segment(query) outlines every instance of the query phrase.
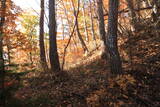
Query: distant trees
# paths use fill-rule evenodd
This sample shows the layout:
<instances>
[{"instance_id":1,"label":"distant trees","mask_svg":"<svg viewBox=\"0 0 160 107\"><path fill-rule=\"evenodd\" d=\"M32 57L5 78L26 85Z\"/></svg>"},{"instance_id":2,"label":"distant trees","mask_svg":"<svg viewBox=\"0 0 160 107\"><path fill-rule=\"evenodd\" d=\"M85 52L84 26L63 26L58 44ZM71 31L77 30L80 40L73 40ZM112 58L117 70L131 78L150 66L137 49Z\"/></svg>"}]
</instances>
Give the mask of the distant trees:
<instances>
[{"instance_id":1,"label":"distant trees","mask_svg":"<svg viewBox=\"0 0 160 107\"><path fill-rule=\"evenodd\" d=\"M50 44L49 51L50 63L51 67L51 71L59 71L60 69L60 65L59 58L57 50L57 43L56 39L57 35L56 24L56 15L55 4L55 0L49 0L49 46Z\"/></svg>"},{"instance_id":2,"label":"distant trees","mask_svg":"<svg viewBox=\"0 0 160 107\"><path fill-rule=\"evenodd\" d=\"M45 45L44 42L44 0L41 0L41 4L40 8L41 6L40 18L39 27L40 25L39 38L40 54L40 60L42 68L46 71L47 69L48 71L48 67L46 59Z\"/></svg>"},{"instance_id":3,"label":"distant trees","mask_svg":"<svg viewBox=\"0 0 160 107\"><path fill-rule=\"evenodd\" d=\"M109 8L108 23L108 31L106 36L107 40L107 47L109 54L109 60L112 73L118 74L122 73L122 66L119 53L118 51L117 40L117 32L118 28L117 30L118 20L118 10L119 0L109 0Z\"/></svg>"},{"instance_id":4,"label":"distant trees","mask_svg":"<svg viewBox=\"0 0 160 107\"><path fill-rule=\"evenodd\" d=\"M31 65L34 64L34 60L36 56L35 57L36 52L35 51L37 48L37 40L36 42L37 36L37 31L36 27L37 28L39 23L38 18L39 20L38 16L31 14L25 13L21 15L21 17L23 21L21 21L21 23L23 30L23 37L25 37L26 35L27 41L25 42L28 42L25 47L26 48L26 52L28 53L27 57L28 55Z\"/></svg>"},{"instance_id":5,"label":"distant trees","mask_svg":"<svg viewBox=\"0 0 160 107\"><path fill-rule=\"evenodd\" d=\"M5 96L4 81L5 75L4 66L3 51L3 39L4 33L3 28L4 30L3 26L4 27L5 18L6 4L6 0L1 0L0 5L1 6L0 9L0 106L5 106Z\"/></svg>"}]
</instances>

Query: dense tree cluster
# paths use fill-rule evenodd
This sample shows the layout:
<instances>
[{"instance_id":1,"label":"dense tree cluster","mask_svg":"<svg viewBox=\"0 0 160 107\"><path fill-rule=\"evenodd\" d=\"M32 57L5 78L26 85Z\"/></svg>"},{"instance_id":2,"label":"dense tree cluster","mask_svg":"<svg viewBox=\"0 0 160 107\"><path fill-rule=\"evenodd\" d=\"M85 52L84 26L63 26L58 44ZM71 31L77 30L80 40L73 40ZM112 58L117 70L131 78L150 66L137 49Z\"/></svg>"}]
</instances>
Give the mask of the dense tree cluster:
<instances>
[{"instance_id":1,"label":"dense tree cluster","mask_svg":"<svg viewBox=\"0 0 160 107\"><path fill-rule=\"evenodd\" d=\"M121 83L118 83L119 79L123 77L131 83L135 80L129 75L125 75L124 69L127 67L133 70L133 67L136 63L139 57L135 52L140 51L141 47L146 47L137 44L142 44L148 40L148 35L150 36L159 37L160 33L160 0L47 0L49 1L40 0L40 11L34 10L23 10L13 2L15 0L1 0L0 3L0 105L5 106L6 102L5 94L6 96L6 76L9 71L19 71L38 69L45 72L51 71L55 75L66 75L63 72L73 65L89 58L99 52L104 65L108 66L111 75L115 76L115 79L111 80L105 79L108 81L116 81L115 83L119 84L123 91L124 87L121 87ZM154 55L157 51L156 46L159 46L158 42L154 40L155 52L147 45L150 48L144 48L150 50L150 54L146 53L146 57ZM145 40L139 41L143 32ZM33 14L34 11L37 15ZM48 14L46 13L48 8Z\"/></svg>"}]
</instances>

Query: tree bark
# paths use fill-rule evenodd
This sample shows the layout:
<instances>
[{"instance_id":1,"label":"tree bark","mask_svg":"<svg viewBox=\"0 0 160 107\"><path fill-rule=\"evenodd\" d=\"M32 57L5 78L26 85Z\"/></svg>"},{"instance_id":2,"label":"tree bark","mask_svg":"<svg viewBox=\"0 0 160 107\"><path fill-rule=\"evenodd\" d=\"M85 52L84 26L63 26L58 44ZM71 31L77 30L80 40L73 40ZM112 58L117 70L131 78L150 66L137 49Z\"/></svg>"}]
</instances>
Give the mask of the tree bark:
<instances>
[{"instance_id":1,"label":"tree bark","mask_svg":"<svg viewBox=\"0 0 160 107\"><path fill-rule=\"evenodd\" d=\"M62 0L62 4L64 8L64 12L67 18L68 23L69 25L69 30L70 34L69 39L64 49L63 56L64 54L62 64L62 70L63 70L65 63L65 58L67 51L67 49L71 41L71 37L72 38L74 34L74 33L76 26L77 22L76 24L77 21L76 21L78 17L79 13L79 11L76 11L78 12L74 14L76 14L75 21L73 28L74 29L71 29L71 25L69 23L70 23L68 13L67 15L67 10L65 6L63 1ZM75 42L76 47L77 47L76 42L74 39L73 37L73 42ZM78 7L79 8L79 4ZM78 9L78 10L79 10L80 9Z\"/></svg>"},{"instance_id":2,"label":"tree bark","mask_svg":"<svg viewBox=\"0 0 160 107\"><path fill-rule=\"evenodd\" d=\"M107 49L105 43L106 45L106 36L105 38L106 33L105 28L104 18L103 14L104 16L103 7L103 1L101 0L97 0L97 11L98 15L99 29L100 38L102 43L102 58L107 58L106 53L107 53Z\"/></svg>"},{"instance_id":3,"label":"tree bark","mask_svg":"<svg viewBox=\"0 0 160 107\"><path fill-rule=\"evenodd\" d=\"M126 0L126 2L127 2L130 14L130 19L129 17L131 26L131 31L134 31L131 33L137 32L137 19L135 10L133 1L131 0ZM128 33L129 48L129 62L131 67L132 65L132 58L133 60L132 55L132 44L131 46L132 42L132 36L131 38L132 35ZM138 8L135 9L139 10L139 7L137 6ZM136 0L136 4L137 3L139 2ZM140 11L137 11L138 14Z\"/></svg>"},{"instance_id":4,"label":"tree bark","mask_svg":"<svg viewBox=\"0 0 160 107\"><path fill-rule=\"evenodd\" d=\"M89 4L90 14L91 26L91 30L92 38L95 42L95 46L97 47L96 38L95 36L94 23L92 11L92 5L91 0L89 0Z\"/></svg>"},{"instance_id":5,"label":"tree bark","mask_svg":"<svg viewBox=\"0 0 160 107\"><path fill-rule=\"evenodd\" d=\"M46 59L45 47L44 40L44 0L41 0L41 4L39 5L41 5L40 20L39 24L40 28L40 29L39 33L40 31L39 35L39 40L40 54L40 62L42 67L44 71L48 70L48 67Z\"/></svg>"},{"instance_id":6,"label":"tree bark","mask_svg":"<svg viewBox=\"0 0 160 107\"><path fill-rule=\"evenodd\" d=\"M49 52L50 59L51 71L57 72L55 71L60 71L60 67L59 58L57 50L57 43L56 38L57 34L56 27L56 16L55 11L56 13L55 8L55 0L49 0L49 45L50 43Z\"/></svg>"},{"instance_id":7,"label":"tree bark","mask_svg":"<svg viewBox=\"0 0 160 107\"><path fill-rule=\"evenodd\" d=\"M73 9L74 15L76 22L76 28L77 34L83 48L84 52L85 54L85 52L89 52L89 51L85 43L79 30L79 27L78 18L75 18L79 16L76 16L77 14L78 11L79 13L79 9L80 1L78 0L78 8L76 13L76 11L75 8L73 1L74 0L71 0Z\"/></svg>"},{"instance_id":8,"label":"tree bark","mask_svg":"<svg viewBox=\"0 0 160 107\"><path fill-rule=\"evenodd\" d=\"M86 37L86 41L89 42L89 36L88 31L87 22L85 16L86 12L85 14L85 0L83 0L83 7L82 5L83 16L84 20L83 18L84 24L85 33Z\"/></svg>"},{"instance_id":9,"label":"tree bark","mask_svg":"<svg viewBox=\"0 0 160 107\"><path fill-rule=\"evenodd\" d=\"M1 15L0 13L0 106L5 106L5 89L4 85L5 75L4 63L3 54L3 41L4 31L3 33L4 28L3 30L5 19L6 5L6 0L1 0L0 5L1 3L0 7L1 5L0 11Z\"/></svg>"},{"instance_id":10,"label":"tree bark","mask_svg":"<svg viewBox=\"0 0 160 107\"><path fill-rule=\"evenodd\" d=\"M119 53L118 51L117 40L117 33L118 27L117 29L118 21L118 8L119 0L109 0L109 9L108 24L108 32L106 38L107 36L107 45L108 49L107 47L109 54L109 59L111 71L114 74L118 74L122 73L122 66Z\"/></svg>"},{"instance_id":11,"label":"tree bark","mask_svg":"<svg viewBox=\"0 0 160 107\"><path fill-rule=\"evenodd\" d=\"M103 4L102 0L97 0L97 9L99 24L99 31L101 40L105 43L104 44L106 43L105 36L106 33L105 30L104 18L103 13L104 15L103 8Z\"/></svg>"},{"instance_id":12,"label":"tree bark","mask_svg":"<svg viewBox=\"0 0 160 107\"><path fill-rule=\"evenodd\" d=\"M137 31L136 27L137 29L137 19L136 14L134 10L135 10L133 4L133 0L126 0L126 2L127 2L130 13L131 17L130 21L133 31L137 32L135 31Z\"/></svg>"}]
</instances>

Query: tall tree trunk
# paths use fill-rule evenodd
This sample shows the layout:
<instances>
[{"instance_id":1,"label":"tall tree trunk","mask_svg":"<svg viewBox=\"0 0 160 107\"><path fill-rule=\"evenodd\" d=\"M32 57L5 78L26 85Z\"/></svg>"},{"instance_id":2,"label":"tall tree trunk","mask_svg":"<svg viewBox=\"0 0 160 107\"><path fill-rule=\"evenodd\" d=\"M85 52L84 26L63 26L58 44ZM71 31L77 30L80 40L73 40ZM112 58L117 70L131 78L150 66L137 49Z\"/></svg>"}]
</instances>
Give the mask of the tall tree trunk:
<instances>
[{"instance_id":1,"label":"tall tree trunk","mask_svg":"<svg viewBox=\"0 0 160 107\"><path fill-rule=\"evenodd\" d=\"M89 51L83 39L81 34L80 33L79 29L78 16L76 16L77 14L77 12L79 12L80 1L78 0L78 8L76 13L75 7L73 1L74 0L71 0L74 13L74 16L76 20L76 28L77 34L83 48L84 52L84 53Z\"/></svg>"},{"instance_id":2,"label":"tall tree trunk","mask_svg":"<svg viewBox=\"0 0 160 107\"><path fill-rule=\"evenodd\" d=\"M83 39L81 34L80 33L79 29L78 20L75 21L77 21L76 24L76 29L78 37L82 45L84 52L84 53L89 51L88 50L88 49Z\"/></svg>"},{"instance_id":3,"label":"tall tree trunk","mask_svg":"<svg viewBox=\"0 0 160 107\"><path fill-rule=\"evenodd\" d=\"M97 47L96 38L95 36L94 23L92 11L92 5L91 0L89 0L89 6L90 14L91 26L91 30L92 38L95 42L95 46Z\"/></svg>"},{"instance_id":4,"label":"tall tree trunk","mask_svg":"<svg viewBox=\"0 0 160 107\"><path fill-rule=\"evenodd\" d=\"M4 37L3 28L5 20L5 16L6 6L6 0L1 0L0 5L1 6L0 11L1 15L0 13L0 106L5 106L5 89L4 85L5 75L4 63L3 54L3 35Z\"/></svg>"},{"instance_id":5,"label":"tall tree trunk","mask_svg":"<svg viewBox=\"0 0 160 107\"><path fill-rule=\"evenodd\" d=\"M134 11L134 7L133 0L126 0L126 1L128 5L128 9L129 7L131 17L130 22L132 27L132 31L135 31L136 33L137 29L136 30L137 26L137 21L136 12Z\"/></svg>"},{"instance_id":6,"label":"tall tree trunk","mask_svg":"<svg viewBox=\"0 0 160 107\"><path fill-rule=\"evenodd\" d=\"M100 38L102 42L102 57L107 58L106 54L105 54L107 50L106 45L105 46L106 42L106 40L105 33L106 35L105 29L104 16L103 8L103 4L102 0L97 0L97 11L98 15L99 29Z\"/></svg>"},{"instance_id":7,"label":"tall tree trunk","mask_svg":"<svg viewBox=\"0 0 160 107\"><path fill-rule=\"evenodd\" d=\"M54 71L60 71L60 67L59 58L57 50L57 43L56 38L57 34L56 27L56 16L55 11L56 13L55 8L55 0L49 0L49 45L50 43L49 52L50 60L51 70Z\"/></svg>"},{"instance_id":8,"label":"tall tree trunk","mask_svg":"<svg viewBox=\"0 0 160 107\"><path fill-rule=\"evenodd\" d=\"M132 58L133 60L132 55L133 57L132 52L132 39L131 35L132 37L134 33L135 32L138 32L137 31L137 23L138 21L137 20L136 13L134 9L135 9L134 6L134 1L132 0L126 0L126 2L127 2L130 14L130 20L129 18L131 26L131 31L134 31L132 35L131 33L128 33L129 48L129 62L131 67L132 65ZM134 0L137 2L135 3L139 3L139 1L138 0ZM137 5L137 10L139 8Z\"/></svg>"},{"instance_id":9,"label":"tall tree trunk","mask_svg":"<svg viewBox=\"0 0 160 107\"><path fill-rule=\"evenodd\" d=\"M109 0L109 8L108 23L108 27L107 42L107 47L109 48L107 48L109 52L109 60L112 73L118 74L122 73L122 66L119 53L118 51L117 40L117 33L118 27L117 29L118 21L118 8L119 0Z\"/></svg>"},{"instance_id":10,"label":"tall tree trunk","mask_svg":"<svg viewBox=\"0 0 160 107\"><path fill-rule=\"evenodd\" d=\"M142 3L143 2L139 0L135 0L135 4L137 4L136 7L136 9L139 10L141 7ZM136 17L137 23L140 22L141 16L141 15L140 11L138 11L137 12L137 19Z\"/></svg>"},{"instance_id":11,"label":"tall tree trunk","mask_svg":"<svg viewBox=\"0 0 160 107\"><path fill-rule=\"evenodd\" d=\"M85 16L86 12L85 14L85 0L83 0L83 5L82 9L83 13L83 16L84 20L83 18L84 24L85 33L86 37L86 41L89 42L89 36L88 31L87 22Z\"/></svg>"},{"instance_id":12,"label":"tall tree trunk","mask_svg":"<svg viewBox=\"0 0 160 107\"><path fill-rule=\"evenodd\" d=\"M39 36L39 40L40 54L40 59L41 65L44 71L48 70L48 67L46 59L45 47L44 40L44 0L41 0L41 5L40 20L39 24L40 28L40 29L39 33L40 31Z\"/></svg>"}]
</instances>

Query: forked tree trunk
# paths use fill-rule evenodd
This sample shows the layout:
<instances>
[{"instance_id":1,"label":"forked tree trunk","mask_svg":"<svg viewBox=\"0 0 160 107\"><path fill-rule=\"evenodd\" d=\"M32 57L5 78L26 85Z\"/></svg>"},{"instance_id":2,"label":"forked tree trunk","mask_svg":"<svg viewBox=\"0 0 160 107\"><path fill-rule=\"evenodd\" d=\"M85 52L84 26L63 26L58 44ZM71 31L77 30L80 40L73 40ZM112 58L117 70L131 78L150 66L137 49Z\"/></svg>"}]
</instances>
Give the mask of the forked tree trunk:
<instances>
[{"instance_id":1,"label":"forked tree trunk","mask_svg":"<svg viewBox=\"0 0 160 107\"><path fill-rule=\"evenodd\" d=\"M45 47L44 40L44 0L41 0L41 5L40 20L39 24L40 28L39 39L40 55L40 62L42 67L44 71L47 71L48 69L48 67L46 59Z\"/></svg>"},{"instance_id":2,"label":"forked tree trunk","mask_svg":"<svg viewBox=\"0 0 160 107\"><path fill-rule=\"evenodd\" d=\"M79 27L78 18L76 18L77 16L76 17L78 10L79 12L80 1L78 0L78 8L76 13L74 2L73 4L73 0L71 0L74 14L74 16L76 20L76 29L78 37L81 43L82 47L84 51L85 54L85 52L89 52L89 51L83 39L81 33L80 35Z\"/></svg>"},{"instance_id":3,"label":"forked tree trunk","mask_svg":"<svg viewBox=\"0 0 160 107\"><path fill-rule=\"evenodd\" d=\"M109 59L111 70L113 74L118 74L122 73L122 66L119 53L118 51L117 40L117 35L118 27L117 29L118 19L118 8L119 0L109 0L109 9L108 24L108 33L106 37L107 37L107 45L108 49L107 47L109 54Z\"/></svg>"},{"instance_id":4,"label":"forked tree trunk","mask_svg":"<svg viewBox=\"0 0 160 107\"><path fill-rule=\"evenodd\" d=\"M69 16L68 17L66 6L65 7L63 0L62 2L62 6L63 4L64 11L67 21L69 28L69 33L73 32L72 31L71 28L72 28L70 23ZM75 51L77 50L78 52L78 48L76 40L73 36L72 39L74 43Z\"/></svg>"},{"instance_id":5,"label":"forked tree trunk","mask_svg":"<svg viewBox=\"0 0 160 107\"><path fill-rule=\"evenodd\" d=\"M49 0L49 45L50 43L49 51L50 63L51 67L51 71L57 72L55 71L60 71L60 67L59 58L57 50L57 45L56 36L57 38L56 29L56 16L55 11L56 13L55 8L55 0Z\"/></svg>"}]
</instances>

